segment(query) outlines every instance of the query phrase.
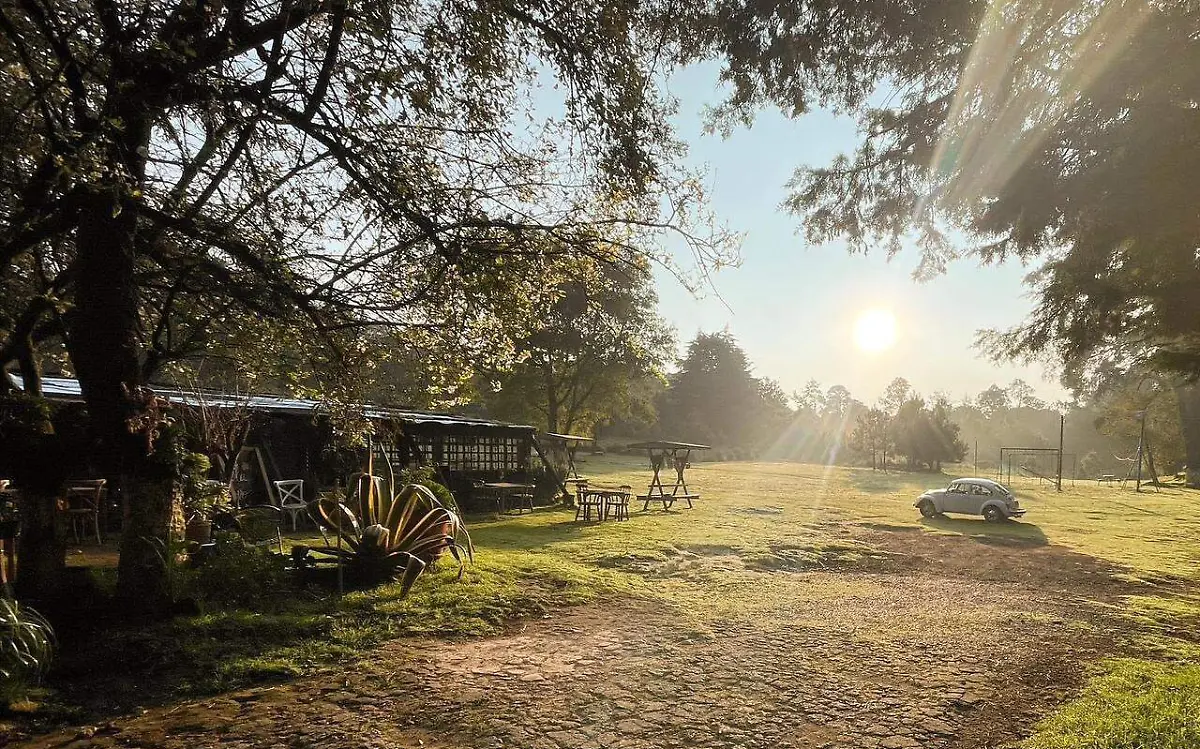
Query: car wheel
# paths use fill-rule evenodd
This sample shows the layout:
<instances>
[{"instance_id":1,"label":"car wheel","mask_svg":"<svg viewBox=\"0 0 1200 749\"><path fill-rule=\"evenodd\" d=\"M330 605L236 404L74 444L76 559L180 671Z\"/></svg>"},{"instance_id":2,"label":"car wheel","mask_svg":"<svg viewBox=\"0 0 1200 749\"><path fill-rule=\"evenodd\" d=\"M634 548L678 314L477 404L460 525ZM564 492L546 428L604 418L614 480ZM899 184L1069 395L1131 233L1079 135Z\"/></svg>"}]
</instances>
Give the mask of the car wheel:
<instances>
[{"instance_id":1,"label":"car wheel","mask_svg":"<svg viewBox=\"0 0 1200 749\"><path fill-rule=\"evenodd\" d=\"M921 515L926 518L934 518L939 514L936 509L934 503L928 500L920 502L919 508Z\"/></svg>"},{"instance_id":2,"label":"car wheel","mask_svg":"<svg viewBox=\"0 0 1200 749\"><path fill-rule=\"evenodd\" d=\"M997 506L992 505L985 508L984 507L983 514L985 521L990 522L999 522L1003 520L1004 516Z\"/></svg>"}]
</instances>

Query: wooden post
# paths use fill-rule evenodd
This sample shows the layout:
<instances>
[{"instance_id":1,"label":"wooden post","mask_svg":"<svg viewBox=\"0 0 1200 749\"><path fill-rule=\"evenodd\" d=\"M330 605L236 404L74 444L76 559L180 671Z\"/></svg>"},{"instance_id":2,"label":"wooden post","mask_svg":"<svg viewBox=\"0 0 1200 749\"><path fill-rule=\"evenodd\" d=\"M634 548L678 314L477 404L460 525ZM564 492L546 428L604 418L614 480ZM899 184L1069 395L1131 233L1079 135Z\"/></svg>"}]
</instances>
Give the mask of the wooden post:
<instances>
[{"instance_id":1,"label":"wooden post","mask_svg":"<svg viewBox=\"0 0 1200 749\"><path fill-rule=\"evenodd\" d=\"M1142 465L1144 453L1145 427L1145 421L1146 411L1144 410L1139 413L1140 417L1140 430L1137 457L1135 491L1140 492L1140 486L1142 478Z\"/></svg>"},{"instance_id":2,"label":"wooden post","mask_svg":"<svg viewBox=\"0 0 1200 749\"><path fill-rule=\"evenodd\" d=\"M546 455L535 435L531 435L530 438L532 446L548 471L559 487L561 489L564 501L569 507L572 503L570 493L565 484L565 476L561 477L555 471L553 465Z\"/></svg>"}]
</instances>

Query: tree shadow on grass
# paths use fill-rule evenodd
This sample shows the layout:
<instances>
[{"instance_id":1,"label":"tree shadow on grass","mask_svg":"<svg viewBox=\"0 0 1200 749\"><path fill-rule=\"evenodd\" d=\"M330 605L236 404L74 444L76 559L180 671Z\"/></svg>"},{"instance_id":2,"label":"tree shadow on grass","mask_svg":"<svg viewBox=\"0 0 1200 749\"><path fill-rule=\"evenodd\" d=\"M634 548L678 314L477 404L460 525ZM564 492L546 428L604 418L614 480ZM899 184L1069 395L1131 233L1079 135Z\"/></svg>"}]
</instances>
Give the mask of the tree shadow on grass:
<instances>
[{"instance_id":1,"label":"tree shadow on grass","mask_svg":"<svg viewBox=\"0 0 1200 749\"><path fill-rule=\"evenodd\" d=\"M892 493L900 491L915 491L914 497L925 489L944 487L958 477L940 472L911 472L892 470L887 472L864 469L845 470L845 475L851 486L860 491L872 494Z\"/></svg>"},{"instance_id":2,"label":"tree shadow on grass","mask_svg":"<svg viewBox=\"0 0 1200 749\"><path fill-rule=\"evenodd\" d=\"M477 636L501 631L511 621L541 615L549 607L571 604L590 594L591 579L579 579L578 570L557 567L552 557L497 554L484 554L459 580L456 564L442 563L420 579L408 597L401 599L398 584L352 592L340 599L328 586L311 582L262 592L251 604L205 605L202 614L193 610L172 618L148 620L129 615L112 596L113 569L72 568L80 593L69 597L70 605L53 612L60 646L41 710L21 717L20 730L39 732L62 726L101 721L132 710L250 686L278 683L336 664L352 662L385 640L408 636ZM471 532L490 549L522 551L574 539L588 527L573 523L574 510L536 512L531 520L482 523ZM5 744L6 734L0 727L0 745Z\"/></svg>"},{"instance_id":3,"label":"tree shadow on grass","mask_svg":"<svg viewBox=\"0 0 1200 749\"><path fill-rule=\"evenodd\" d=\"M628 520L618 521L612 517L601 522L594 519L575 521L575 508L563 507L544 508L518 518L485 519L480 517L475 524L469 526L472 538L477 545L485 547L500 547L522 550L542 550L557 543L577 540L596 530L608 527L637 525L640 519L685 516L689 510L686 506L664 510L653 508L644 512L639 505L630 507L630 516Z\"/></svg>"},{"instance_id":4,"label":"tree shadow on grass","mask_svg":"<svg viewBox=\"0 0 1200 749\"><path fill-rule=\"evenodd\" d=\"M920 523L927 528L955 534L983 544L1011 547L1032 547L1049 545L1049 540L1039 526L1021 521L989 522L977 517L954 517L943 515L932 518L921 518Z\"/></svg>"}]
</instances>

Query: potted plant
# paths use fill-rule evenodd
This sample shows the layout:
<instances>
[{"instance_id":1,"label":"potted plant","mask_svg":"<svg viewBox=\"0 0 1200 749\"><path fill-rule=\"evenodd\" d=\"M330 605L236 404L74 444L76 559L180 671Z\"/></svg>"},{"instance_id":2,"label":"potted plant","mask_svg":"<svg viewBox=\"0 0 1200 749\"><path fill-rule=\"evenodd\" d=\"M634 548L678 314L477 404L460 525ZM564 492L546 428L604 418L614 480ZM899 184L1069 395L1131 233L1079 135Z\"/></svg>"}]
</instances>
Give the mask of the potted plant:
<instances>
[{"instance_id":1,"label":"potted plant","mask_svg":"<svg viewBox=\"0 0 1200 749\"><path fill-rule=\"evenodd\" d=\"M211 465L209 459L201 453L188 453L183 460L183 470L182 505L185 522L185 541L203 544L211 541L212 527L211 519L214 509L227 503L228 488L221 482L207 480Z\"/></svg>"}]
</instances>

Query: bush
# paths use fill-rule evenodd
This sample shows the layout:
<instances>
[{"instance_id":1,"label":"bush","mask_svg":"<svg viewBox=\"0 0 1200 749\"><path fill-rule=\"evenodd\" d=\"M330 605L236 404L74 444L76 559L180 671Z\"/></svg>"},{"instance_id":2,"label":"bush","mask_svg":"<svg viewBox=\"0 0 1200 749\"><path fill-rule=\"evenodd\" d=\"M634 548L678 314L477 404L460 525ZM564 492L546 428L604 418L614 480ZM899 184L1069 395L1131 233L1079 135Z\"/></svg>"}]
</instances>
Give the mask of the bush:
<instances>
[{"instance_id":1,"label":"bush","mask_svg":"<svg viewBox=\"0 0 1200 749\"><path fill-rule=\"evenodd\" d=\"M215 548L198 567L188 572L184 586L187 593L203 606L261 608L264 601L294 595L297 590L292 573L287 567L287 559L264 548L247 544L235 533L220 532L215 535Z\"/></svg>"},{"instance_id":2,"label":"bush","mask_svg":"<svg viewBox=\"0 0 1200 749\"><path fill-rule=\"evenodd\" d=\"M432 467L425 466L404 469L396 473L395 480L396 487L402 487L409 484L415 484L423 486L431 491L437 500L445 507L461 515L457 502L452 492L440 482L437 473Z\"/></svg>"},{"instance_id":3,"label":"bush","mask_svg":"<svg viewBox=\"0 0 1200 749\"><path fill-rule=\"evenodd\" d=\"M201 453L185 453L181 461L180 469L182 476L182 504L185 517L188 520L209 518L215 508L226 502L224 486L207 481L211 466L209 459Z\"/></svg>"}]
</instances>

